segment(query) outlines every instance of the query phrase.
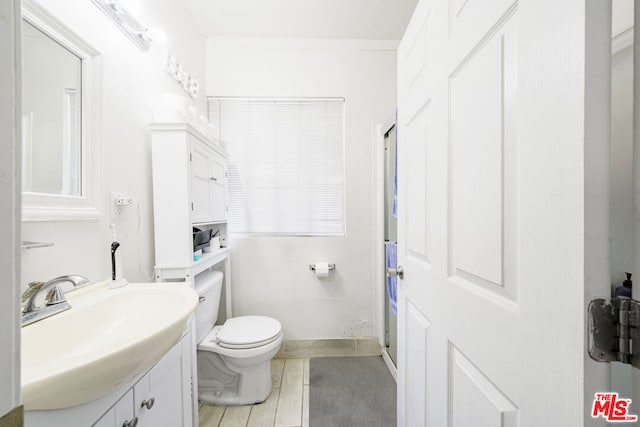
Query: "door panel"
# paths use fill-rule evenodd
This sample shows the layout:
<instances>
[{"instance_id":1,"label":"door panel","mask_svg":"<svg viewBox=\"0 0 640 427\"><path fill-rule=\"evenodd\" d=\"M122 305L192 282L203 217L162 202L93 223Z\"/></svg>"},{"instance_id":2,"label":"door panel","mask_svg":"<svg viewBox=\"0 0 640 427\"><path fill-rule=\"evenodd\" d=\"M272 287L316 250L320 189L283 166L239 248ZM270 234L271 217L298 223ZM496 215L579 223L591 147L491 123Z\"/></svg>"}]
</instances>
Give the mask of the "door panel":
<instances>
[{"instance_id":1,"label":"door panel","mask_svg":"<svg viewBox=\"0 0 640 427\"><path fill-rule=\"evenodd\" d=\"M430 263L429 250L429 233L427 232L428 222L427 210L428 192L427 164L428 160L429 126L431 122L429 105L428 100L405 125L405 132L407 139L408 150L413 154L405 160L406 174L412 178L406 185L406 197L412 200L412 209L406 213L407 227L412 231L406 235L406 246L407 256L424 263L427 267Z\"/></svg>"},{"instance_id":2,"label":"door panel","mask_svg":"<svg viewBox=\"0 0 640 427\"><path fill-rule=\"evenodd\" d=\"M454 346L450 344L449 350L450 384L451 396L449 412L452 417L451 425L456 427L479 426L514 427L518 425L518 409L481 371Z\"/></svg>"},{"instance_id":3,"label":"door panel","mask_svg":"<svg viewBox=\"0 0 640 427\"><path fill-rule=\"evenodd\" d=\"M517 240L517 149L518 141L512 128L517 121L516 105L513 101L517 84L514 68L516 62L515 35L516 19L514 10L508 19L501 19L501 26L493 30L491 37L483 40L460 64L456 64L449 76L449 140L450 148L449 167L450 197L449 216L452 220L450 240L450 276L467 286L475 286L514 300L516 296Z\"/></svg>"},{"instance_id":4,"label":"door panel","mask_svg":"<svg viewBox=\"0 0 640 427\"><path fill-rule=\"evenodd\" d=\"M423 302L430 301L430 289L425 285L437 269L446 274L446 254L441 251L442 243L446 243L446 233L434 226L442 220L435 208L443 179L435 172L443 167L437 163L447 159L434 150L433 141L437 141L441 128L437 126L443 113L433 107L440 100L434 97L446 95L446 91L434 91L447 80L435 80L438 65L439 44L437 28L442 27L438 20L444 17L435 13L433 2L421 1L417 6L398 52L398 166L398 199L399 205L398 228L398 262L415 275L412 280L399 281L398 294L398 426L446 425L446 401L434 386L436 381L446 381L446 366L439 366L437 358L431 357L438 349L438 338L433 333ZM434 380L441 372L440 379Z\"/></svg>"},{"instance_id":5,"label":"door panel","mask_svg":"<svg viewBox=\"0 0 640 427\"><path fill-rule=\"evenodd\" d=\"M515 13L519 5L519 1L507 0L492 0L488 8L486 2L474 0L461 0L459 8L451 7L449 13L449 40L451 48L448 59L453 63L460 64L466 57L494 34L495 30L504 25Z\"/></svg>"},{"instance_id":6,"label":"door panel","mask_svg":"<svg viewBox=\"0 0 640 427\"><path fill-rule=\"evenodd\" d=\"M588 89L584 81L587 64L586 24L599 22L597 13L588 21L585 1L514 0L420 0L398 50L398 149L399 175L398 261L404 268L404 280L399 281L398 426L533 426L546 425L581 426L588 422L583 395L585 376L584 330L585 232L585 101Z\"/></svg>"},{"instance_id":7,"label":"door panel","mask_svg":"<svg viewBox=\"0 0 640 427\"><path fill-rule=\"evenodd\" d=\"M405 394L406 409L404 411L407 417L401 421L398 425L413 426L420 426L425 425L427 409L425 402L427 402L427 386L425 380L427 377L426 370L428 369L427 358L427 352L430 322L408 301L403 309L404 317L404 329L407 337L406 360L407 365L414 367L415 371L405 377L406 386L403 390Z\"/></svg>"}]
</instances>

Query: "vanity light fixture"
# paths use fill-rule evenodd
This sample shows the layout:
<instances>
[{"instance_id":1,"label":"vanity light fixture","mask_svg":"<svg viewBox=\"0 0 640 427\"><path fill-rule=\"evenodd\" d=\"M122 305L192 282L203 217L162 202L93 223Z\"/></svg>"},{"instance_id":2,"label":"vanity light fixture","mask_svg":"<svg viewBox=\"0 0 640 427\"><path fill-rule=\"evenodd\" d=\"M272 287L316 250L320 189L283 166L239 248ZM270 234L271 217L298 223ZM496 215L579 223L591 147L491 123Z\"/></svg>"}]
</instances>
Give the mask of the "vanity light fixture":
<instances>
[{"instance_id":1,"label":"vanity light fixture","mask_svg":"<svg viewBox=\"0 0 640 427\"><path fill-rule=\"evenodd\" d=\"M165 69L170 76L176 81L191 98L197 98L199 90L199 83L195 78L185 71L183 66L177 62L175 57L167 53L165 60Z\"/></svg>"},{"instance_id":2,"label":"vanity light fixture","mask_svg":"<svg viewBox=\"0 0 640 427\"><path fill-rule=\"evenodd\" d=\"M117 25L140 50L145 51L149 50L151 38L148 29L144 26L134 17L133 10L127 10L127 2L116 0L92 0L95 5Z\"/></svg>"}]
</instances>

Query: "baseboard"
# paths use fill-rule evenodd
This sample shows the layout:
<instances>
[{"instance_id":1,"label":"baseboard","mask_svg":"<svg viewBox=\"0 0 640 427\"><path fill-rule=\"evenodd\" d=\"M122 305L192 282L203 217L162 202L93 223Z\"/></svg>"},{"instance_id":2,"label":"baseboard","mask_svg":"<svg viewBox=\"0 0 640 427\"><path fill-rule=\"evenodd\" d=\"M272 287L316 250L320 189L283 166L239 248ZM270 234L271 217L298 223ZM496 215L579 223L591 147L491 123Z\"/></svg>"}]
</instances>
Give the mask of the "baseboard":
<instances>
[{"instance_id":1,"label":"baseboard","mask_svg":"<svg viewBox=\"0 0 640 427\"><path fill-rule=\"evenodd\" d=\"M275 357L280 358L298 358L342 356L377 356L382 354L382 350L376 337L355 337L353 338L317 339L295 340L285 340L278 353Z\"/></svg>"},{"instance_id":2,"label":"baseboard","mask_svg":"<svg viewBox=\"0 0 640 427\"><path fill-rule=\"evenodd\" d=\"M9 412L0 418L0 427L23 427L24 419L24 413L23 406L20 406L13 409Z\"/></svg>"}]
</instances>

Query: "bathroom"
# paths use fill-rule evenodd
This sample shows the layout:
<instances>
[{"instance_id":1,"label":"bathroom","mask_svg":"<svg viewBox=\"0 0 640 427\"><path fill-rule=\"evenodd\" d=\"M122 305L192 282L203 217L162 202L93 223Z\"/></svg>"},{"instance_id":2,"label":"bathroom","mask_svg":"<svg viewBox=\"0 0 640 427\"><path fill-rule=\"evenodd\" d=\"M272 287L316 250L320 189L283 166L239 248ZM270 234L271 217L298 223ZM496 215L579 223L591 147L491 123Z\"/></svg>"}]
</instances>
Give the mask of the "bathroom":
<instances>
[{"instance_id":1,"label":"bathroom","mask_svg":"<svg viewBox=\"0 0 640 427\"><path fill-rule=\"evenodd\" d=\"M412 15L415 21L431 22L424 1L312 2L303 6L294 1L260 2L149 1L129 2L137 20L153 31L147 50L141 50L92 1L32 0L25 3L60 21L95 53L86 82L90 105L85 135L91 146L83 147L83 209L54 205L11 189L14 183L6 173L17 153L11 147L1 154L3 194L13 194L13 203L2 207L3 240L9 242L30 241L54 244L34 249L2 247L2 271L21 286L7 290L6 301L18 301L27 284L73 273L98 281L112 277L111 242L118 240L118 274L133 283L157 280L151 121L171 95L185 99L196 117L210 113L208 97L267 99L344 99L343 230L342 236L232 236L232 230L222 229L232 260L222 269L229 278L233 315L263 315L280 321L284 340L281 354L314 345L338 346L343 353L379 353L384 349L385 320L383 180L383 133L394 119L404 77L398 73L399 45ZM475 201L482 208L477 218L453 217L450 231L432 232L446 214L431 211L423 204L410 205L408 222L423 219L422 227L406 240L416 259L414 269L441 263L437 243L451 238L454 249L447 247L457 262L449 265L456 291L443 290L437 298L461 300L464 289L484 298L478 308L480 314L485 301L497 302L509 312L495 322L508 323L526 294L526 281L513 286L508 268L504 284L493 272L502 266L489 250L476 258L478 240L509 246L526 240L524 235L516 240L507 215L504 241L493 240L494 222L482 222L493 213L494 204ZM451 379L467 373L484 393L499 400L497 411L509 419L531 403L517 395L508 381L488 379L498 375L481 356L472 361L472 333L457 335L446 351L428 355L452 360ZM409 316L398 321L410 340L398 357L409 356L407 363L426 366L426 342L433 337L425 332L445 314L415 302L435 295L409 287L413 302L398 308ZM20 405L17 345L0 354L0 393L0 416ZM450 201L428 178L434 170L440 183L450 180L458 190L469 183L470 177L452 175L436 166L409 177L416 182L427 182L427 194L443 206L454 206L470 194L454 193ZM481 15L470 2L468 13L484 25L499 15L498 33L508 42L512 28L503 24L515 16L518 2L498 2L497 13ZM426 404L427 386L398 371L399 399ZM168 57L173 58L199 87L195 98L167 70ZM20 43L12 29L2 28L1 56L10 57ZM3 67L2 93L20 99L15 90L19 78ZM0 304L0 324L16 325L16 306ZM14 1L0 5L1 17L15 17L22 2ZM447 159L444 151L428 147L415 147L419 156ZM433 52L420 37L422 26L413 25L416 51ZM320 278L309 265L326 262L336 267ZM397 425L422 425L424 414L410 414ZM429 108L415 110L417 123L427 128ZM418 83L422 61L406 65ZM577 239L562 233L570 228L566 223L553 233L574 243ZM13 120L2 116L1 129L13 129ZM477 238L470 230L486 224L486 233ZM456 14L450 20L470 25L465 14ZM463 413L465 392L454 398ZM503 188L508 209L512 188ZM14 334L1 339L0 343L16 342ZM469 250L465 250L460 239L470 240ZM461 12L468 2L454 2ZM569 203L555 208L579 209ZM566 14L577 22L581 21L567 9ZM493 282L502 284L494 293ZM515 260L505 257L505 266ZM469 114L462 108L456 114Z\"/></svg>"},{"instance_id":2,"label":"bathroom","mask_svg":"<svg viewBox=\"0 0 640 427\"><path fill-rule=\"evenodd\" d=\"M155 282L154 227L150 122L165 93L182 96L202 115L207 115L207 96L299 98L344 98L344 138L350 142L344 146L344 201L346 233L342 237L266 236L231 239L233 303L234 315L257 314L273 317L282 322L285 341L333 339L355 349L355 338L362 338L361 345L375 346L381 321L376 319L380 295L374 291L375 280L381 288L382 274L374 275L377 254L374 250L376 219L371 213L377 204L374 170L378 140L373 136L377 127L394 114L396 99L396 48L416 2L412 0L398 5L380 1L380 10L370 8L370 17L358 26L352 22L362 18L363 4L349 6L342 21L333 22L332 7L316 5L324 20L312 28L300 28L298 15L309 12L289 2L243 17L242 5L230 9L221 2L206 12L217 32L210 35L202 31L192 16L202 15L198 8L207 9L205 2L138 2L142 10L138 18L146 27L163 32L165 40L151 42L148 50L142 51L90 1L61 1L31 2L44 9L100 53L98 59L99 77L91 76L90 155L87 159L87 189L95 192L84 218L65 212L43 212L39 208L24 211L21 240L54 243L50 247L21 250L21 292L29 282L47 280L65 274L79 274L95 280L111 277L110 247L115 229L122 274L129 282ZM197 98L191 98L165 69L166 55L172 55L201 86ZM326 261L337 266L327 278L317 279L309 264ZM132 201L115 214L112 193L117 193ZM281 8L293 8L289 17L279 17ZM263 21L264 12L272 14L272 19ZM280 18L283 24L273 25Z\"/></svg>"}]
</instances>

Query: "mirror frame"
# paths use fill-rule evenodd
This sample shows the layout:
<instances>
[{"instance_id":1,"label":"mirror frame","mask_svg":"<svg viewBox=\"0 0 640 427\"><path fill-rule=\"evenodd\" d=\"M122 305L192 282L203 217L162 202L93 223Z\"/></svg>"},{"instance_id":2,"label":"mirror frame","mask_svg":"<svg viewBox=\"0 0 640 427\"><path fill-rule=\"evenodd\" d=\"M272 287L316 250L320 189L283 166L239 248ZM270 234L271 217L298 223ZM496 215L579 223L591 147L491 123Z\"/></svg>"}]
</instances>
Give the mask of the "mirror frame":
<instances>
[{"instance_id":1,"label":"mirror frame","mask_svg":"<svg viewBox=\"0 0 640 427\"><path fill-rule=\"evenodd\" d=\"M101 138L100 134L101 78L101 59L99 51L88 44L78 35L32 0L22 0L22 18L70 51L81 58L81 79L82 83L81 104L81 196L74 196L29 192L22 192L22 222L35 221L97 220L102 217L100 192L101 184Z\"/></svg>"}]
</instances>

